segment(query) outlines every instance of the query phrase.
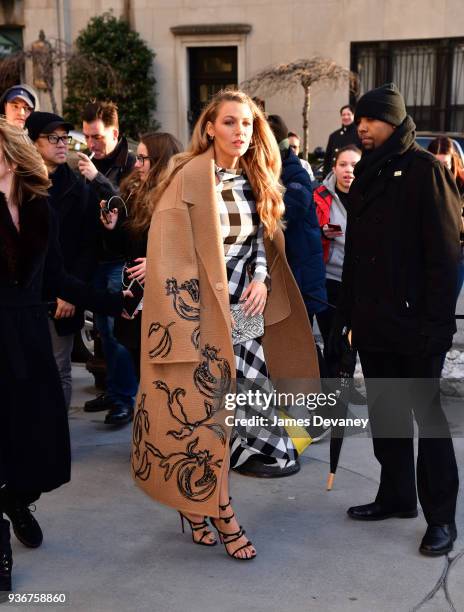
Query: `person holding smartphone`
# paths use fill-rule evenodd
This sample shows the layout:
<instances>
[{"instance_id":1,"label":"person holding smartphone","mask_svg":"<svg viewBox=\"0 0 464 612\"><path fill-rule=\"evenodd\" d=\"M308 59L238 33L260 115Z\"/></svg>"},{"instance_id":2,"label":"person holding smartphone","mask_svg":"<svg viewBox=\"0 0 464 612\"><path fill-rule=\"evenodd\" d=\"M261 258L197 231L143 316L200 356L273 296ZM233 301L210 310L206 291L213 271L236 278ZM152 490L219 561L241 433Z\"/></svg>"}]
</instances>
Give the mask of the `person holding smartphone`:
<instances>
[{"instance_id":1,"label":"person holding smartphone","mask_svg":"<svg viewBox=\"0 0 464 612\"><path fill-rule=\"evenodd\" d=\"M361 157L361 152L359 148L352 144L338 150L335 155L335 162L332 170L325 179L322 185L315 190L314 197L316 212L322 232L323 252L326 269L326 277L327 297L330 304L336 305L341 286L342 272L344 258L348 200L348 193L354 178L354 169ZM338 361L334 361L328 353L328 340L334 317L334 308L329 308L317 314L317 320L324 342L324 356L328 370L329 377L338 377Z\"/></svg>"},{"instance_id":2,"label":"person holding smartphone","mask_svg":"<svg viewBox=\"0 0 464 612\"><path fill-rule=\"evenodd\" d=\"M123 286L132 292L133 298L125 301L126 310L132 317L115 319L114 336L131 354L137 379L140 378L140 311L142 307L143 287L145 276L147 242L152 213L151 200L147 197L150 191L155 188L171 157L182 151L182 145L175 137L168 133L157 132L143 134L137 147L136 161L131 174L121 182L120 190L114 190L114 195L107 200L101 202L101 222L108 232L106 240L114 249L124 254L126 261L123 271Z\"/></svg>"},{"instance_id":3,"label":"person holding smartphone","mask_svg":"<svg viewBox=\"0 0 464 612\"><path fill-rule=\"evenodd\" d=\"M120 134L118 110L116 104L110 101L94 101L86 105L82 112L83 125L82 129L90 154L79 153L78 170L88 183L98 202L109 199L116 193L123 179L131 173L135 163L135 157L130 150L126 138ZM130 355L126 348L118 342L114 334L114 318L98 315L95 319L95 324L99 334L106 365L106 391L84 404L84 411L89 412L108 411L103 422L108 425L124 425L132 420L134 396L137 390L137 382ZM93 280L95 287L102 288L121 289L121 274L124 264L124 254L111 246L107 241L108 233L100 226L98 204L96 204L95 222L100 230L97 241L97 263L95 267ZM94 370L104 369L97 343L97 350L92 360Z\"/></svg>"}]
</instances>

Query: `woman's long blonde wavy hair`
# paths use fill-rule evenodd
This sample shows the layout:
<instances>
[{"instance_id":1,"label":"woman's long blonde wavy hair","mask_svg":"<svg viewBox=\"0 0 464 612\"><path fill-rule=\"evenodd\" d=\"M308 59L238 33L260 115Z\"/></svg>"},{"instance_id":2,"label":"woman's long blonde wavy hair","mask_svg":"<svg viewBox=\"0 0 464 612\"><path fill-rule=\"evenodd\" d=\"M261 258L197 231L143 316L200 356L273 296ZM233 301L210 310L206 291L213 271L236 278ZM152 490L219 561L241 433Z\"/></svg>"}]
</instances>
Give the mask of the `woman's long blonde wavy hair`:
<instances>
[{"instance_id":1,"label":"woman's long blonde wavy hair","mask_svg":"<svg viewBox=\"0 0 464 612\"><path fill-rule=\"evenodd\" d=\"M51 184L44 161L24 130L7 122L5 118L0 118L0 156L2 153L6 163L11 169L13 173L12 187L9 198L18 206L36 197L47 197L48 189Z\"/></svg>"},{"instance_id":2,"label":"woman's long blonde wavy hair","mask_svg":"<svg viewBox=\"0 0 464 612\"><path fill-rule=\"evenodd\" d=\"M216 93L202 112L195 126L188 151L174 156L169 164L165 173L157 188L151 195L155 203L157 202L177 172L195 157L205 152L212 144L207 135L207 124L215 122L222 104L226 102L235 102L248 105L252 113L253 119L253 133L250 146L244 155L240 158L239 165L244 171L251 185L256 202L257 210L265 229L265 234L272 239L281 222L284 211L281 188L279 182L281 170L281 158L279 149L275 138L262 111L248 95L241 91L235 90L223 90Z\"/></svg>"}]
</instances>

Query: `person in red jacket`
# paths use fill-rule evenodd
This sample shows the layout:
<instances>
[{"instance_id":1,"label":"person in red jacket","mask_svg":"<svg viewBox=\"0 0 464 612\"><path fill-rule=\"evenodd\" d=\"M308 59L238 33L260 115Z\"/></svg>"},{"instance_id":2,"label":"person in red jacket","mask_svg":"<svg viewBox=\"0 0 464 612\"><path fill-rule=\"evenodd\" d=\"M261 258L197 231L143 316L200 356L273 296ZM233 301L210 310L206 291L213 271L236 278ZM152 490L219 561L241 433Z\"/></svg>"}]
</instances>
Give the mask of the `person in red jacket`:
<instances>
[{"instance_id":1,"label":"person in red jacket","mask_svg":"<svg viewBox=\"0 0 464 612\"><path fill-rule=\"evenodd\" d=\"M345 245L345 236L347 217L347 198L350 187L354 179L354 167L361 157L361 151L354 145L349 145L337 151L333 168L321 186L316 189L313 196L316 208L316 212L322 233L323 255L326 266L326 283L328 303L336 305L340 291ZM327 349L329 336L334 316L334 309L328 308L317 315L318 325L324 341L324 356L330 377L338 377L338 363L331 359Z\"/></svg>"}]
</instances>

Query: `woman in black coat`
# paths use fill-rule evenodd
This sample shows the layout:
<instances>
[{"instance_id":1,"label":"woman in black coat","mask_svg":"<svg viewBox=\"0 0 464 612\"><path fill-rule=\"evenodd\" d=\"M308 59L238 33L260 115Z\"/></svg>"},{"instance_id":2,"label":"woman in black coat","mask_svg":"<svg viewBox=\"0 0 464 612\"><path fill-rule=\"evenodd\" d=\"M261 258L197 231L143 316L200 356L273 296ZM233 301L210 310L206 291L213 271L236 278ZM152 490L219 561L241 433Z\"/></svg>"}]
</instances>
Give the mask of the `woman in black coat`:
<instances>
[{"instance_id":1,"label":"woman in black coat","mask_svg":"<svg viewBox=\"0 0 464 612\"><path fill-rule=\"evenodd\" d=\"M69 302L117 315L123 310L123 295L97 293L76 279L65 274L58 245L57 224L46 199L49 182L42 158L23 131L0 118L0 387L2 395L0 406L0 592L11 590L11 570L12 562L8 521L3 518L3 512L11 518L16 536L28 547L38 547L43 539L40 527L30 513L28 505L37 500L42 493L55 489L70 480L70 448L68 424L63 394L49 336L47 309L42 297L46 293L59 294Z\"/></svg>"}]
</instances>

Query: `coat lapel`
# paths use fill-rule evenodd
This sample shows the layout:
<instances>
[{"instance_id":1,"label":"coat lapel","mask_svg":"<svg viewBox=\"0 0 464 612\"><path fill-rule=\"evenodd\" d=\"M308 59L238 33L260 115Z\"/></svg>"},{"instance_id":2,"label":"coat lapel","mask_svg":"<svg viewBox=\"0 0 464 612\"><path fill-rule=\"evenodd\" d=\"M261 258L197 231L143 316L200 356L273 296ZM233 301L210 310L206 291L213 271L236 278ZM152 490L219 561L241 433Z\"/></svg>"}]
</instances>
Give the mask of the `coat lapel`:
<instances>
[{"instance_id":1,"label":"coat lapel","mask_svg":"<svg viewBox=\"0 0 464 612\"><path fill-rule=\"evenodd\" d=\"M182 196L182 200L189 205L190 215L196 253L204 269L213 292L220 306L225 319L230 326L230 314L228 288L228 284L220 222L216 198L213 147L210 147L206 152L196 157L185 167Z\"/></svg>"}]
</instances>

